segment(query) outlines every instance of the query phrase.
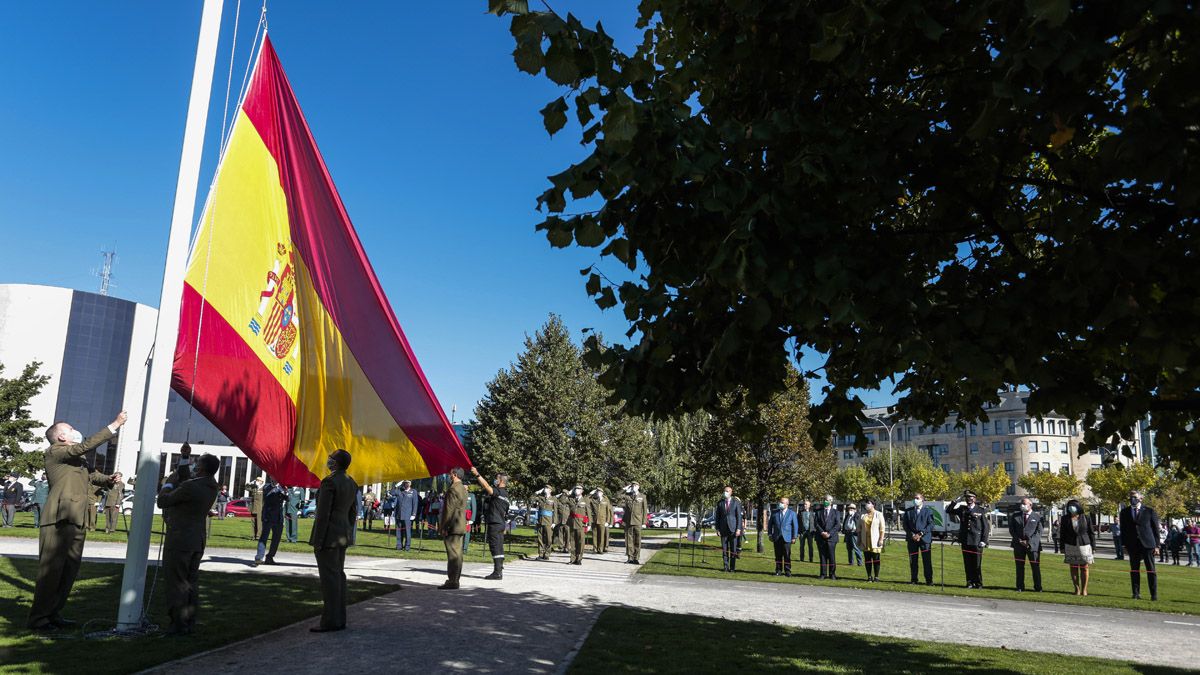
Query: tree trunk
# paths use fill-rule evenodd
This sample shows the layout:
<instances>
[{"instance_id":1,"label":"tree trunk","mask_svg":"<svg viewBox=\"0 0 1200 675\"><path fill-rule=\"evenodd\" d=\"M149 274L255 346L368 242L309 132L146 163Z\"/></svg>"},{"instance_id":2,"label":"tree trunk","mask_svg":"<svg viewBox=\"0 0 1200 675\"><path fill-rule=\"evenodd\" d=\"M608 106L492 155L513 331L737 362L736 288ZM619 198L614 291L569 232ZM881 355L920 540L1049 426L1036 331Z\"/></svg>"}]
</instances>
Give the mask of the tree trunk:
<instances>
[{"instance_id":1,"label":"tree trunk","mask_svg":"<svg viewBox=\"0 0 1200 675\"><path fill-rule=\"evenodd\" d=\"M757 533L756 548L757 553L764 553L763 535L764 527L764 520L763 516L766 506L766 491L760 493L757 505L758 514L756 529Z\"/></svg>"}]
</instances>

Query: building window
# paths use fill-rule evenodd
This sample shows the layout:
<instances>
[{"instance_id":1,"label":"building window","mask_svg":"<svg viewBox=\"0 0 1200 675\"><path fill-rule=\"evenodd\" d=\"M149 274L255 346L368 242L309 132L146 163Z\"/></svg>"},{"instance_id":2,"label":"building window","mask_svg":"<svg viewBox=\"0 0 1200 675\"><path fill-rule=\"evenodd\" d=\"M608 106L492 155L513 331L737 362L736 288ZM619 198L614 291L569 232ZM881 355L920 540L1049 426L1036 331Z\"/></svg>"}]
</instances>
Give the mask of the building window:
<instances>
[{"instance_id":1,"label":"building window","mask_svg":"<svg viewBox=\"0 0 1200 675\"><path fill-rule=\"evenodd\" d=\"M1061 420L1058 422L1059 432L1060 435L1067 435L1067 426L1065 420Z\"/></svg>"},{"instance_id":2,"label":"building window","mask_svg":"<svg viewBox=\"0 0 1200 675\"><path fill-rule=\"evenodd\" d=\"M1037 462L1030 462L1030 473L1034 473L1038 472L1039 468L1039 463Z\"/></svg>"},{"instance_id":3,"label":"building window","mask_svg":"<svg viewBox=\"0 0 1200 675\"><path fill-rule=\"evenodd\" d=\"M981 422L981 435L985 436L989 435L989 422Z\"/></svg>"},{"instance_id":4,"label":"building window","mask_svg":"<svg viewBox=\"0 0 1200 675\"><path fill-rule=\"evenodd\" d=\"M996 435L1000 435L1003 433L1002 426L1002 422L999 420L995 420L993 424L994 434Z\"/></svg>"},{"instance_id":5,"label":"building window","mask_svg":"<svg viewBox=\"0 0 1200 675\"><path fill-rule=\"evenodd\" d=\"M977 435L977 425L973 423L971 424L970 425L970 429L969 434L973 437Z\"/></svg>"},{"instance_id":6,"label":"building window","mask_svg":"<svg viewBox=\"0 0 1200 675\"><path fill-rule=\"evenodd\" d=\"M1071 473L1070 472L1070 466L1067 464L1062 464L1061 466L1060 473L1067 474Z\"/></svg>"},{"instance_id":7,"label":"building window","mask_svg":"<svg viewBox=\"0 0 1200 675\"><path fill-rule=\"evenodd\" d=\"M1029 447L1027 451L1031 454L1037 454L1037 440L1031 440L1027 442Z\"/></svg>"},{"instance_id":8,"label":"building window","mask_svg":"<svg viewBox=\"0 0 1200 675\"><path fill-rule=\"evenodd\" d=\"M1039 418L1035 422L1035 428L1037 434L1045 434L1044 425L1044 420Z\"/></svg>"},{"instance_id":9,"label":"building window","mask_svg":"<svg viewBox=\"0 0 1200 675\"><path fill-rule=\"evenodd\" d=\"M940 465L941 469L945 472L950 472L950 465L944 463Z\"/></svg>"},{"instance_id":10,"label":"building window","mask_svg":"<svg viewBox=\"0 0 1200 675\"><path fill-rule=\"evenodd\" d=\"M1059 449L1060 453L1064 454L1068 453L1068 443L1064 441L1059 443Z\"/></svg>"},{"instance_id":11,"label":"building window","mask_svg":"<svg viewBox=\"0 0 1200 675\"><path fill-rule=\"evenodd\" d=\"M1008 434L1015 434L1017 427L1017 420L1010 418L1008 421Z\"/></svg>"},{"instance_id":12,"label":"building window","mask_svg":"<svg viewBox=\"0 0 1200 675\"><path fill-rule=\"evenodd\" d=\"M1073 436L1077 434L1077 425L1073 420L1069 425L1069 433Z\"/></svg>"},{"instance_id":13,"label":"building window","mask_svg":"<svg viewBox=\"0 0 1200 675\"><path fill-rule=\"evenodd\" d=\"M1049 447L1049 441L1041 441L1041 448L1042 452L1047 454L1050 452Z\"/></svg>"},{"instance_id":14,"label":"building window","mask_svg":"<svg viewBox=\"0 0 1200 675\"><path fill-rule=\"evenodd\" d=\"M1015 471L1015 462L1009 461L1004 462L1004 467L1006 472L1011 473Z\"/></svg>"},{"instance_id":15,"label":"building window","mask_svg":"<svg viewBox=\"0 0 1200 675\"><path fill-rule=\"evenodd\" d=\"M912 440L912 439L914 435L914 427L908 425L907 430L907 439L905 440Z\"/></svg>"},{"instance_id":16,"label":"building window","mask_svg":"<svg viewBox=\"0 0 1200 675\"><path fill-rule=\"evenodd\" d=\"M238 457L235 462L234 483L233 490L230 496L233 498L239 498L243 496L246 483L246 474L248 462L248 458L244 457Z\"/></svg>"},{"instance_id":17,"label":"building window","mask_svg":"<svg viewBox=\"0 0 1200 675\"><path fill-rule=\"evenodd\" d=\"M1005 441L1003 445L1005 454L1011 454L1013 451L1013 441Z\"/></svg>"},{"instance_id":18,"label":"building window","mask_svg":"<svg viewBox=\"0 0 1200 675\"><path fill-rule=\"evenodd\" d=\"M943 429L944 433L951 433L952 429L952 425L949 423L945 423Z\"/></svg>"},{"instance_id":19,"label":"building window","mask_svg":"<svg viewBox=\"0 0 1200 675\"><path fill-rule=\"evenodd\" d=\"M1027 418L1022 421L1022 431L1026 434L1031 433L1031 420Z\"/></svg>"},{"instance_id":20,"label":"building window","mask_svg":"<svg viewBox=\"0 0 1200 675\"><path fill-rule=\"evenodd\" d=\"M852 459L852 451L850 450L844 450L843 453L843 459L847 460Z\"/></svg>"},{"instance_id":21,"label":"building window","mask_svg":"<svg viewBox=\"0 0 1200 675\"><path fill-rule=\"evenodd\" d=\"M949 444L936 444L932 446L933 454L940 455L949 455Z\"/></svg>"},{"instance_id":22,"label":"building window","mask_svg":"<svg viewBox=\"0 0 1200 675\"><path fill-rule=\"evenodd\" d=\"M1044 462L1043 461L1042 466L1043 471L1049 472L1050 470L1050 463L1048 462Z\"/></svg>"},{"instance_id":23,"label":"building window","mask_svg":"<svg viewBox=\"0 0 1200 675\"><path fill-rule=\"evenodd\" d=\"M969 447L969 451L971 455L978 454L979 450L979 443L972 442Z\"/></svg>"},{"instance_id":24,"label":"building window","mask_svg":"<svg viewBox=\"0 0 1200 675\"><path fill-rule=\"evenodd\" d=\"M993 454L1000 454L1001 450L1001 441L993 441L991 445L991 449Z\"/></svg>"}]
</instances>

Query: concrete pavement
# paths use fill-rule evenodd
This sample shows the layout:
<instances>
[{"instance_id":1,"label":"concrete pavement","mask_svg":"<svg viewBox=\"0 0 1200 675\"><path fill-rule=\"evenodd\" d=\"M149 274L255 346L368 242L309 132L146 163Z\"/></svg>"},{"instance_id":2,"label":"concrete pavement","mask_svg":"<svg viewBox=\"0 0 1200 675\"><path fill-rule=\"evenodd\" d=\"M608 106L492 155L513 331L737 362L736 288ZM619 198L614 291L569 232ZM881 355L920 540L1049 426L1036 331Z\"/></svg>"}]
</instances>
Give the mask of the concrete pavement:
<instances>
[{"instance_id":1,"label":"concrete pavement","mask_svg":"<svg viewBox=\"0 0 1200 675\"><path fill-rule=\"evenodd\" d=\"M444 563L349 556L346 567L349 578L403 583L403 590L349 607L349 630L319 635L309 634L310 620L157 669L165 674L198 659L232 673L273 671L310 672L332 668L342 670L397 665L420 670L547 673L563 670L604 606L620 606L734 619L775 622L792 626L1137 661L1142 663L1189 667L1195 662L1187 646L1200 637L1200 618L1147 612L885 591L634 574L638 568L624 564L622 548L603 556L586 555L583 567L569 566L561 554L550 562L520 561L507 565L503 582L483 581L491 566L467 564L461 591L435 590L444 579ZM253 553L218 549L208 551L202 570L315 577L317 571L310 556L279 553L280 566L251 568L246 563ZM95 542L84 549L89 560L123 560L125 545ZM37 553L34 540L0 539L0 555Z\"/></svg>"}]
</instances>

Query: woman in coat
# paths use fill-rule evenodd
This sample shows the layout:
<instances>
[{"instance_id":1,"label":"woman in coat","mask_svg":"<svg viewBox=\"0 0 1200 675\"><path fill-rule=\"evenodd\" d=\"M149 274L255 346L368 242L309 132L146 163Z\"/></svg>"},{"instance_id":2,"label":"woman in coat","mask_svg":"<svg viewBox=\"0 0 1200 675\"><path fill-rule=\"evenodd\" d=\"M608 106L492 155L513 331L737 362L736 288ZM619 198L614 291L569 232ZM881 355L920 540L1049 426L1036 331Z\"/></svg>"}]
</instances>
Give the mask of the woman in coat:
<instances>
[{"instance_id":1,"label":"woman in coat","mask_svg":"<svg viewBox=\"0 0 1200 675\"><path fill-rule=\"evenodd\" d=\"M1088 595L1089 566L1094 562L1093 547L1096 540L1096 534L1090 518L1086 514L1078 500L1072 499L1067 504L1060 521L1060 535L1065 551L1064 562L1070 566L1072 579L1075 589L1075 594L1084 596Z\"/></svg>"},{"instance_id":2,"label":"woman in coat","mask_svg":"<svg viewBox=\"0 0 1200 675\"><path fill-rule=\"evenodd\" d=\"M874 499L868 499L865 503L865 511L860 521L862 528L861 536L868 582L877 582L879 577L880 559L886 536L884 518L883 514L877 509L877 505Z\"/></svg>"}]
</instances>

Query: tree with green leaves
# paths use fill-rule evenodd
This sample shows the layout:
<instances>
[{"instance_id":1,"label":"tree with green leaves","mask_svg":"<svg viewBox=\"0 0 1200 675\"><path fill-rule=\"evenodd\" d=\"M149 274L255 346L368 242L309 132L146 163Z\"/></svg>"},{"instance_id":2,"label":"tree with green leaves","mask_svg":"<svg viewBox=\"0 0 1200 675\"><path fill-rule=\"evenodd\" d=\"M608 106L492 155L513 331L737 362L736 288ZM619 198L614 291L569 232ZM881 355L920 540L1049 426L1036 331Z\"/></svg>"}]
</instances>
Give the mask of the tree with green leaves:
<instances>
[{"instance_id":1,"label":"tree with green leaves","mask_svg":"<svg viewBox=\"0 0 1200 675\"><path fill-rule=\"evenodd\" d=\"M1102 513L1115 516L1121 504L1127 501L1128 495L1132 489L1147 493L1160 478L1153 466L1144 462L1137 462L1127 467L1119 463L1092 469L1088 472L1085 481L1097 501L1097 506Z\"/></svg>"},{"instance_id":2,"label":"tree with green leaves","mask_svg":"<svg viewBox=\"0 0 1200 675\"><path fill-rule=\"evenodd\" d=\"M720 488L713 479L703 473L703 463L697 463L695 458L700 451L704 433L710 417L706 412L685 413L667 419L654 421L651 427L653 455L651 468L642 483L650 489L656 502L662 504L684 506L690 510L694 507L702 509L706 498Z\"/></svg>"},{"instance_id":3,"label":"tree with green leaves","mask_svg":"<svg viewBox=\"0 0 1200 675\"><path fill-rule=\"evenodd\" d=\"M524 499L547 482L559 488L580 484L588 488L604 485L609 493L635 479L641 481L650 495L654 485L645 479L653 468L649 426L643 419L626 415L619 405L608 403L594 371L584 364L579 347L572 342L568 330L559 317L552 314L544 326L525 341L524 350L513 365L502 371L487 385L487 392L475 409L475 422L468 440L468 451L478 466L486 472L504 471L511 475L513 495Z\"/></svg>"},{"instance_id":4,"label":"tree with green leaves","mask_svg":"<svg viewBox=\"0 0 1200 675\"><path fill-rule=\"evenodd\" d=\"M1074 475L1065 472L1036 471L1027 473L1019 477L1017 483L1023 489L1034 499L1044 506L1050 507L1062 504L1068 499L1079 495L1083 481Z\"/></svg>"},{"instance_id":5,"label":"tree with green leaves","mask_svg":"<svg viewBox=\"0 0 1200 675\"><path fill-rule=\"evenodd\" d=\"M562 93L540 111L551 135L567 129L587 148L584 159L551 176L537 203L547 214L538 226L553 246L597 248L601 262L584 273L586 290L601 308L621 307L635 342L592 354L606 364L602 381L635 410L668 412L714 406L722 395L744 387L760 402L783 388L785 367L804 349L823 355L824 397L811 411L816 435L859 426L862 405L854 390L887 385L902 393L896 412L935 424L954 412L967 421L987 418L985 406L1009 385L1029 387L1029 414L1055 413L1084 421L1084 451L1126 437L1149 412L1161 454L1200 467L1200 296L1194 253L1200 246L1200 97L1200 14L1190 2L1083 3L1066 0L893 1L885 3L640 0L637 26L644 36L627 52L602 27L551 11L531 11L526 0L487 0L489 12L510 15L516 68L562 86Z\"/></svg>"},{"instance_id":6,"label":"tree with green leaves","mask_svg":"<svg viewBox=\"0 0 1200 675\"><path fill-rule=\"evenodd\" d=\"M945 497L949 488L945 472L935 466L928 452L908 444L893 448L889 469L889 457L887 452L877 452L863 461L862 465L872 478L882 489L881 498L902 502L918 492L922 493L927 499L940 499ZM892 489L888 489L889 473L893 477L895 484Z\"/></svg>"},{"instance_id":7,"label":"tree with green leaves","mask_svg":"<svg viewBox=\"0 0 1200 675\"><path fill-rule=\"evenodd\" d=\"M1012 484L1012 480L1006 471L1001 467L991 467L981 466L971 470L955 472L949 475L949 493L955 495L960 494L964 491L970 491L975 494L979 503L991 505L996 503L1005 493Z\"/></svg>"},{"instance_id":8,"label":"tree with green leaves","mask_svg":"<svg viewBox=\"0 0 1200 675\"><path fill-rule=\"evenodd\" d=\"M831 490L837 466L834 451L830 447L814 448L809 430L809 392L807 383L794 368L785 369L786 381L783 388L766 402L755 404L747 392L740 390L722 396L701 442L701 452L694 458L697 469L714 480L711 484L729 484L737 493L748 496L747 505L753 504L759 512L757 550L763 551L764 514L771 499L778 496L819 495Z\"/></svg>"},{"instance_id":9,"label":"tree with green leaves","mask_svg":"<svg viewBox=\"0 0 1200 675\"><path fill-rule=\"evenodd\" d=\"M1180 518L1190 515L1200 496L1200 483L1194 475L1176 467L1172 467L1162 471L1157 481L1145 493L1146 504L1156 511L1161 519Z\"/></svg>"},{"instance_id":10,"label":"tree with green leaves","mask_svg":"<svg viewBox=\"0 0 1200 675\"><path fill-rule=\"evenodd\" d=\"M853 465L841 469L836 473L834 481L833 495L842 501L857 503L869 498L879 499L878 495L884 491L862 465Z\"/></svg>"},{"instance_id":11,"label":"tree with green leaves","mask_svg":"<svg viewBox=\"0 0 1200 675\"><path fill-rule=\"evenodd\" d=\"M43 467L44 459L41 453L27 451L20 446L37 443L43 438L34 432L47 428L48 423L32 419L29 407L31 399L38 394L49 380L49 376L37 374L42 363L33 362L25 366L18 378L0 378L0 475L14 474L20 476L32 476ZM0 363L0 376L5 367Z\"/></svg>"}]
</instances>

